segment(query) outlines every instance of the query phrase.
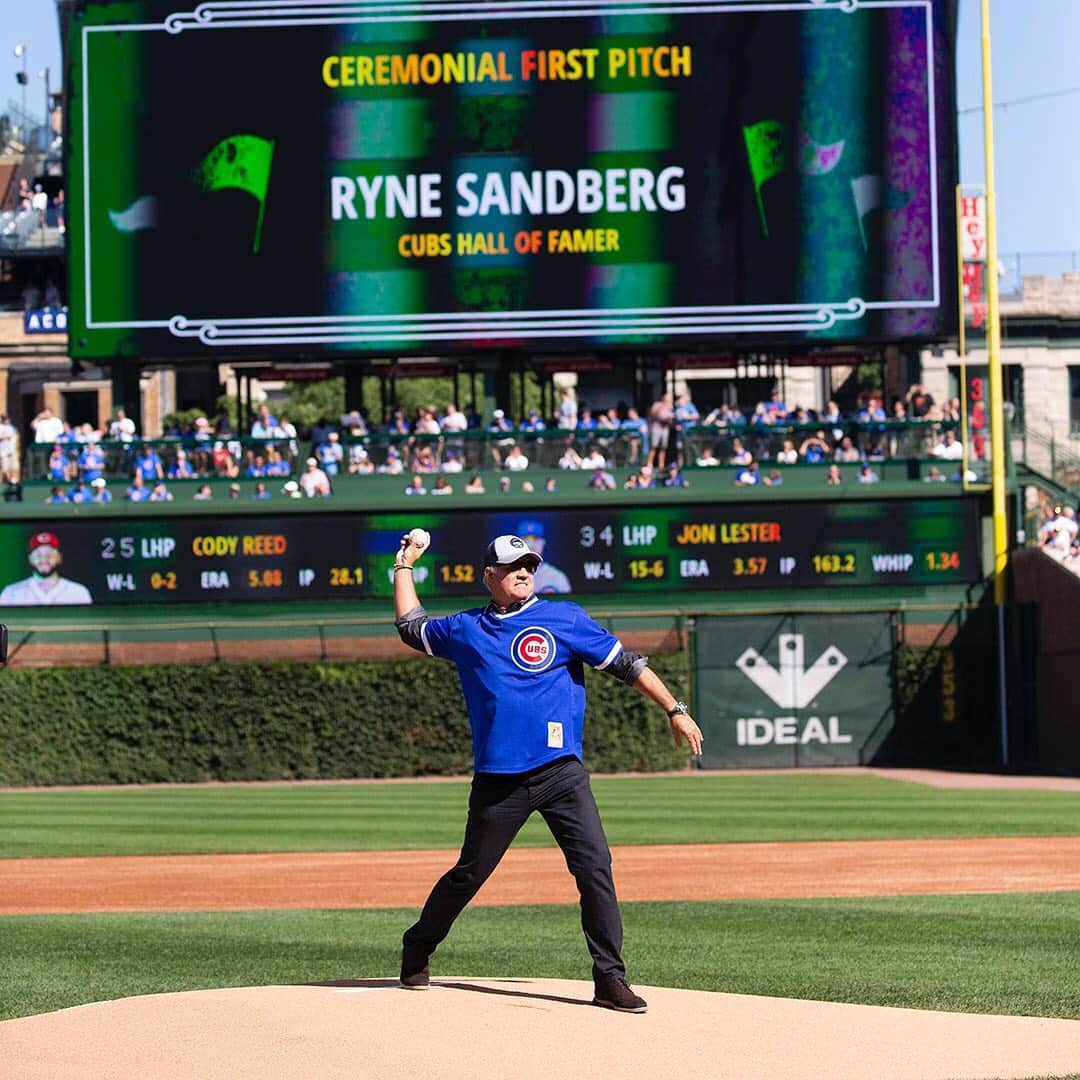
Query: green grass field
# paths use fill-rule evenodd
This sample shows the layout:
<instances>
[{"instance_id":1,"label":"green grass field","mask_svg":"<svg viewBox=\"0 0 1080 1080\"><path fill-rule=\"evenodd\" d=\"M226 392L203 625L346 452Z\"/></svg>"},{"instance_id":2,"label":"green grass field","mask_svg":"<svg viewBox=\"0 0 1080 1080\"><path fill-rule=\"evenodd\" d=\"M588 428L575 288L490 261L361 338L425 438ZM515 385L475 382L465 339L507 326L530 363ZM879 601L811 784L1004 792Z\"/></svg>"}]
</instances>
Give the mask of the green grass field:
<instances>
[{"instance_id":1,"label":"green grass field","mask_svg":"<svg viewBox=\"0 0 1080 1080\"><path fill-rule=\"evenodd\" d=\"M632 980L644 984L936 1009L1080 1018L1080 893L743 902L625 904L626 956ZM400 935L416 911L384 910L0 917L0 1019L110 998L186 989L383 977L396 975ZM18 856L456 847L463 824L466 784L386 784L53 791L0 793L0 856ZM1026 791L941 791L885 778L821 775L596 779L594 785L612 843L1080 835L1080 795ZM435 959L434 974L588 978L589 962L573 905L468 909ZM548 843L547 833L531 825L519 843Z\"/></svg>"},{"instance_id":2,"label":"green grass field","mask_svg":"<svg viewBox=\"0 0 1080 1080\"><path fill-rule=\"evenodd\" d=\"M221 786L0 793L0 857L217 853L281 851L453 848L461 843L467 797L467 782L271 786ZM844 776L825 773L795 775L598 778L592 781L611 844L623 844L1080 835L1080 796L1068 792L944 790L873 776ZM515 841L521 846L549 845L550 835L536 817Z\"/></svg>"}]
</instances>

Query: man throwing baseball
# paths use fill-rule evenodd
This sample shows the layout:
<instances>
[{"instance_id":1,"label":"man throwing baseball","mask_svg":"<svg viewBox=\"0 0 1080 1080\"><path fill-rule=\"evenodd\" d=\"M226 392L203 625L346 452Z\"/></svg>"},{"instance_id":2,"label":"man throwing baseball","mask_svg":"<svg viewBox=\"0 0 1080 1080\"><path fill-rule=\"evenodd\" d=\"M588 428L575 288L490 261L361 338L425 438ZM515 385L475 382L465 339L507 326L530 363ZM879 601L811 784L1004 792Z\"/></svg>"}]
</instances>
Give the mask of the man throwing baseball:
<instances>
[{"instance_id":1,"label":"man throwing baseball","mask_svg":"<svg viewBox=\"0 0 1080 1080\"><path fill-rule=\"evenodd\" d=\"M610 852L581 757L585 702L583 664L621 679L658 704L668 715L677 746L685 740L694 754L701 753L702 735L684 703L676 700L643 656L631 652L573 602L545 600L534 594L534 573L544 560L516 535L497 536L485 549L483 580L492 598L489 605L437 619L429 618L418 599L411 569L428 544L427 534L418 529L404 537L394 567L395 625L404 643L428 655L453 662L457 668L472 729L474 771L464 841L457 864L435 884L418 920L404 935L400 982L407 989L426 989L429 984L429 958L448 934L454 921L489 876L530 814L539 810L563 852L580 894L582 925L592 960L596 1005L624 1012L645 1013L647 1003L628 986L621 954L622 923L612 877Z\"/></svg>"}]
</instances>

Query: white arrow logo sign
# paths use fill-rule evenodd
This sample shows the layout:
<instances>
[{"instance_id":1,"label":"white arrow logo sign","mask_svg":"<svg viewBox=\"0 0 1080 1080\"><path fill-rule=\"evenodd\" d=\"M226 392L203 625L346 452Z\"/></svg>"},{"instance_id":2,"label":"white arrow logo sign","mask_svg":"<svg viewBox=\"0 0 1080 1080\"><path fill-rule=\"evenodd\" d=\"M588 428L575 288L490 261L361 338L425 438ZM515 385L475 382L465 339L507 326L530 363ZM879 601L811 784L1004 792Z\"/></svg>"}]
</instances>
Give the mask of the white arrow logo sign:
<instances>
[{"instance_id":1,"label":"white arrow logo sign","mask_svg":"<svg viewBox=\"0 0 1080 1080\"><path fill-rule=\"evenodd\" d=\"M799 709L808 705L847 663L847 657L834 645L829 646L811 667L804 668L805 643L803 634L779 634L779 670L774 669L754 648L747 648L734 663L739 669L782 709Z\"/></svg>"}]
</instances>

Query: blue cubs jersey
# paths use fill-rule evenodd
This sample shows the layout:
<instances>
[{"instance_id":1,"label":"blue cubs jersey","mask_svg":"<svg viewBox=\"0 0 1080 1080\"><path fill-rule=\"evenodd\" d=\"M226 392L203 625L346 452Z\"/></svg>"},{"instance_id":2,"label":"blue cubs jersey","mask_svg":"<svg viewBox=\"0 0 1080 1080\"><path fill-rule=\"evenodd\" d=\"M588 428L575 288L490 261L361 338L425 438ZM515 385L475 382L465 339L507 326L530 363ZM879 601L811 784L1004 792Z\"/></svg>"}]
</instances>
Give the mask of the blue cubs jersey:
<instances>
[{"instance_id":1,"label":"blue cubs jersey","mask_svg":"<svg viewBox=\"0 0 1080 1080\"><path fill-rule=\"evenodd\" d=\"M475 771L505 774L524 772L571 754L581 759L585 698L583 664L603 670L621 653L623 645L574 603L546 601L535 596L515 610L502 614L492 608L472 609L443 618L426 620L420 635L428 654L456 664L471 724Z\"/></svg>"}]
</instances>

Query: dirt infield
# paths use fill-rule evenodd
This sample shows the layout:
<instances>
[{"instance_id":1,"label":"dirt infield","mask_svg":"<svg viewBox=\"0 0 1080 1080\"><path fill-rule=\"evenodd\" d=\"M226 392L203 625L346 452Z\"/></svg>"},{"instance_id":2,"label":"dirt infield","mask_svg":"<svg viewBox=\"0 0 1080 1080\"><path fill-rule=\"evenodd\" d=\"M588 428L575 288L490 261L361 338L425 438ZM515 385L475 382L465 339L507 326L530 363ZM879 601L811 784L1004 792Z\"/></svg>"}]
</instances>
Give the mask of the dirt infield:
<instances>
[{"instance_id":1,"label":"dirt infield","mask_svg":"<svg viewBox=\"0 0 1080 1080\"><path fill-rule=\"evenodd\" d=\"M616 881L622 901L747 899L1080 890L1080 837L714 844L617 847L613 852ZM5 860L0 878L0 915L126 911L421 907L431 884L453 863L454 852L440 851L291 853L252 855L102 857ZM484 905L578 902L575 888L558 849L512 849L473 903Z\"/></svg>"},{"instance_id":2,"label":"dirt infield","mask_svg":"<svg viewBox=\"0 0 1080 1080\"><path fill-rule=\"evenodd\" d=\"M561 980L444 978L424 994L405 991L382 979L339 985L214 990L128 999L1 1023L0 1036L7 1080L50 1080L62 1076L187 1080L329 1080L359 1077L459 1080L549 1080L553 1077L619 1077L634 1080L698 1077L710 1080L867 1080L952 1080L975 1077L1064 1076L1080 1067L1080 1021L954 1014L641 987L650 1005L646 1015L625 1016L590 1007L591 984Z\"/></svg>"}]
</instances>

